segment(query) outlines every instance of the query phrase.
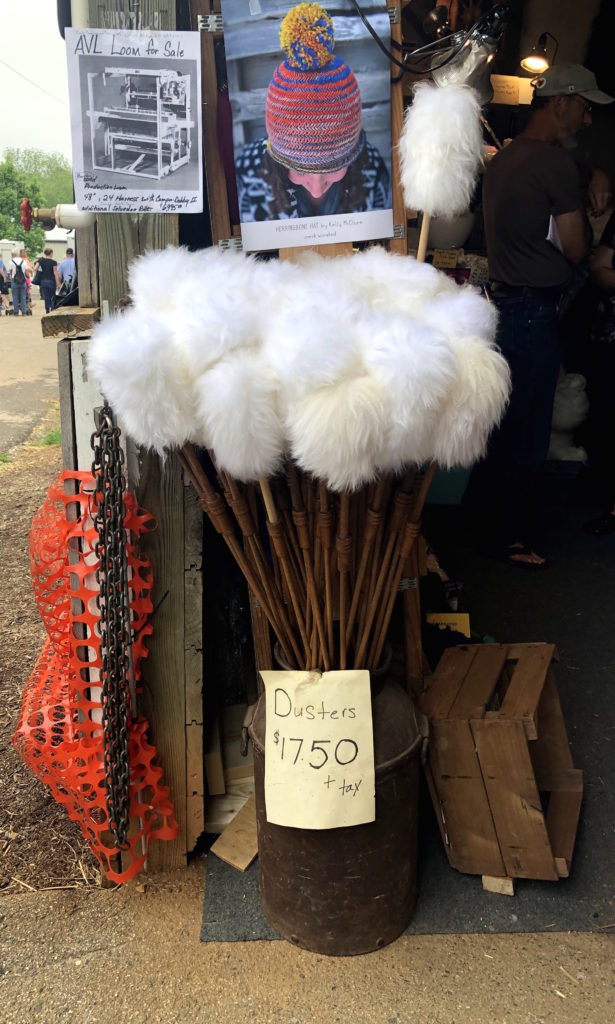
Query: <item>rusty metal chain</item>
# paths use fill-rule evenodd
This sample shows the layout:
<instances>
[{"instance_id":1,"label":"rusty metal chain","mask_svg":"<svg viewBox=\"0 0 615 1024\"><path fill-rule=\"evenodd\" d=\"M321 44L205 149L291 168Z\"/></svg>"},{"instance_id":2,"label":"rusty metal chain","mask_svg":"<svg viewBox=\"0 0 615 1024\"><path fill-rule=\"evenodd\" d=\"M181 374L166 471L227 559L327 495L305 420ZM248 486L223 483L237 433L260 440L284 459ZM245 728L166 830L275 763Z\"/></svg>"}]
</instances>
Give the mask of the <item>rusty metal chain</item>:
<instances>
[{"instance_id":1,"label":"rusty metal chain","mask_svg":"<svg viewBox=\"0 0 615 1024\"><path fill-rule=\"evenodd\" d=\"M95 526L99 536L94 549L99 560L96 575L99 591L97 600L100 616L101 669L103 745L106 807L109 827L118 849L126 849L130 808L129 803L130 766L129 761L129 720L136 712L135 704L129 583L126 546L124 491L125 485L123 470L124 456L120 443L120 430L114 425L112 410L105 401L97 430L92 434L91 445L94 453L92 472L95 482Z\"/></svg>"}]
</instances>

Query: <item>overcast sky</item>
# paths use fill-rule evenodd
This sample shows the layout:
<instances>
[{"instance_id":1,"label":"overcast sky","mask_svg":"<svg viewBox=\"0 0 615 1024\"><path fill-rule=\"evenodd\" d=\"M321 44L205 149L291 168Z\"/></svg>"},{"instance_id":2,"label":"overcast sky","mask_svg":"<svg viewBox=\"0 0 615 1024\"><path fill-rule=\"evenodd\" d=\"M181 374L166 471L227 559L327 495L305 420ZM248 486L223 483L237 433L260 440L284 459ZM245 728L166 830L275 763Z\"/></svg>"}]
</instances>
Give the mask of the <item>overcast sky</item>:
<instances>
[{"instance_id":1,"label":"overcast sky","mask_svg":"<svg viewBox=\"0 0 615 1024\"><path fill-rule=\"evenodd\" d=\"M57 6L54 0L0 0L0 94L2 98L2 115L0 119L0 155L7 148L38 148L50 152L59 152L71 159L70 126L65 47L57 26Z\"/></svg>"}]
</instances>

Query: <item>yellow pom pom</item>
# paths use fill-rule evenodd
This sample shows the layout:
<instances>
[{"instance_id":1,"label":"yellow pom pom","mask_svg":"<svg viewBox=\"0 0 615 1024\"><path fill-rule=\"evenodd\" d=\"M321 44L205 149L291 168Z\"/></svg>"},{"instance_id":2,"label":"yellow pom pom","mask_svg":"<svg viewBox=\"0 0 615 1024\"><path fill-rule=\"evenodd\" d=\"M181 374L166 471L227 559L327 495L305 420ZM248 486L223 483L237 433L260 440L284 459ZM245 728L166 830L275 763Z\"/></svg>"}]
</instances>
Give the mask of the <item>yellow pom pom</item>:
<instances>
[{"instance_id":1,"label":"yellow pom pom","mask_svg":"<svg viewBox=\"0 0 615 1024\"><path fill-rule=\"evenodd\" d=\"M303 70L312 70L324 67L331 61L334 47L334 29L332 20L323 7L316 3L300 3L289 11L283 20L280 31L280 41L282 48L288 55L288 63L293 67Z\"/></svg>"}]
</instances>

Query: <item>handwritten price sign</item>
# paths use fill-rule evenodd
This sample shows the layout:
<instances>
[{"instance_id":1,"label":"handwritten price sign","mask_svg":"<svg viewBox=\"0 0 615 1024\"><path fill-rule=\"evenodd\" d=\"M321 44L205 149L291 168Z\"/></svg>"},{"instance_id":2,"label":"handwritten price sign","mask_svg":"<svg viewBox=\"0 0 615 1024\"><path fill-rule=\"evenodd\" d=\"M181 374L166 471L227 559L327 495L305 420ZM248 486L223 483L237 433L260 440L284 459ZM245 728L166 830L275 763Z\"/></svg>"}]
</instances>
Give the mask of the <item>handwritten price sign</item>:
<instances>
[{"instance_id":1,"label":"handwritten price sign","mask_svg":"<svg viewBox=\"0 0 615 1024\"><path fill-rule=\"evenodd\" d=\"M261 672L266 694L265 791L267 821L296 828L325 829L365 823L375 820L375 791L373 737L369 672L361 669L323 673L299 671Z\"/></svg>"}]
</instances>

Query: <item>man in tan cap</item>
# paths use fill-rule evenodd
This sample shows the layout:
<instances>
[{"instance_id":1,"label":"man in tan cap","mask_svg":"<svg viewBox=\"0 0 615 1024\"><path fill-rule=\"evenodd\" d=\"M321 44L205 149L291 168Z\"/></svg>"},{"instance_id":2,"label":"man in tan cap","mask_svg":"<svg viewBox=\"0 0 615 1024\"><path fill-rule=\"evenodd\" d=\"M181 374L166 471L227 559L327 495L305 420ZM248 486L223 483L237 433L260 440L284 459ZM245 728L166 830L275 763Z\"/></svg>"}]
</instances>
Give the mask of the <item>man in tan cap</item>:
<instances>
[{"instance_id":1,"label":"man in tan cap","mask_svg":"<svg viewBox=\"0 0 615 1024\"><path fill-rule=\"evenodd\" d=\"M547 559L534 551L531 537L535 486L548 452L553 402L559 368L558 309L561 297L570 285L575 266L587 258L592 234L580 189L577 166L568 151L571 141L582 128L591 125L591 105L611 103L614 99L599 90L593 73L581 65L554 66L533 81L534 92L529 121L524 131L494 157L486 170L483 187L483 205L492 296L500 311L498 342L511 367L512 395L502 423L491 439L486 459L475 467L464 502L480 529L485 551L513 565L532 570L547 568ZM593 215L603 213L610 197L608 180L602 171L594 171L587 195Z\"/></svg>"}]
</instances>

